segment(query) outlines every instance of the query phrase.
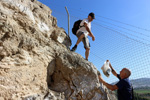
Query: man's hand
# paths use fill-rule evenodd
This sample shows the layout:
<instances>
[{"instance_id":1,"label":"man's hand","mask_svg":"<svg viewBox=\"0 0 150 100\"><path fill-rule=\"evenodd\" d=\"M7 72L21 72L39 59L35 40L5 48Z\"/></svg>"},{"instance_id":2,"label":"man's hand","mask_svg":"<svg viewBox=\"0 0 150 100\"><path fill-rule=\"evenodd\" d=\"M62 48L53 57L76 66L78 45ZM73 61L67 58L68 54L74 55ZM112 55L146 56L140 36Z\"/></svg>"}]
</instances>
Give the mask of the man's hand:
<instances>
[{"instance_id":1,"label":"man's hand","mask_svg":"<svg viewBox=\"0 0 150 100\"><path fill-rule=\"evenodd\" d=\"M109 62L109 67L111 68L113 75L117 77L117 73L116 72L112 66L109 60L105 61L108 62Z\"/></svg>"},{"instance_id":2,"label":"man's hand","mask_svg":"<svg viewBox=\"0 0 150 100\"><path fill-rule=\"evenodd\" d=\"M104 80L103 79L101 75L98 75L99 80L102 84Z\"/></svg>"},{"instance_id":3,"label":"man's hand","mask_svg":"<svg viewBox=\"0 0 150 100\"><path fill-rule=\"evenodd\" d=\"M109 62L109 60L106 60L106 62Z\"/></svg>"},{"instance_id":4,"label":"man's hand","mask_svg":"<svg viewBox=\"0 0 150 100\"><path fill-rule=\"evenodd\" d=\"M100 82L104 84L102 85L104 85L109 89L113 91L119 88L115 85L112 85L107 83L102 79L101 75L98 75L99 79Z\"/></svg>"},{"instance_id":5,"label":"man's hand","mask_svg":"<svg viewBox=\"0 0 150 100\"><path fill-rule=\"evenodd\" d=\"M106 60L106 62L109 62L109 66L112 70L112 66L109 60Z\"/></svg>"}]
</instances>

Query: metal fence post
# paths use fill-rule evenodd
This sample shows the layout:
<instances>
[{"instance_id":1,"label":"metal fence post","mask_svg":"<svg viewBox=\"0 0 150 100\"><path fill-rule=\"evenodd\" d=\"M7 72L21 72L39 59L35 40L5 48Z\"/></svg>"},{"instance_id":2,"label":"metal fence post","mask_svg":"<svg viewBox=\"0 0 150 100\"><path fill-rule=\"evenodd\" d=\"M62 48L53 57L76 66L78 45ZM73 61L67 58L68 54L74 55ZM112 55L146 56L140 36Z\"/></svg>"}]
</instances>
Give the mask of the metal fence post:
<instances>
[{"instance_id":1,"label":"metal fence post","mask_svg":"<svg viewBox=\"0 0 150 100\"><path fill-rule=\"evenodd\" d=\"M65 7L66 11L68 15L68 35L70 38L70 18L69 13L67 7Z\"/></svg>"}]
</instances>

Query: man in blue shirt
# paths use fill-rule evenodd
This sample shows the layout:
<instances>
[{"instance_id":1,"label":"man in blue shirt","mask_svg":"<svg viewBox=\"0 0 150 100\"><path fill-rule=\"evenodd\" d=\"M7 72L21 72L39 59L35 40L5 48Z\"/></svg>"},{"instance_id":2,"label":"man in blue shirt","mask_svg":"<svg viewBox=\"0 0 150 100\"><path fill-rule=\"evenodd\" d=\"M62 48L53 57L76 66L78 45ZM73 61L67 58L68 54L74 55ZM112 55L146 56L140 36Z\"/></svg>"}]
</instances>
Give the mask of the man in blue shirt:
<instances>
[{"instance_id":1,"label":"man in blue shirt","mask_svg":"<svg viewBox=\"0 0 150 100\"><path fill-rule=\"evenodd\" d=\"M113 68L111 64L111 62L109 65L112 70L113 75L117 77L119 80L119 82L114 85L109 84L105 82L102 78L100 74L98 75L99 77L99 81L103 83L108 89L113 90L111 91L117 90L118 98L118 100L132 100L132 88L131 84L129 80L129 76L131 75L131 71L129 69L125 68L123 68L120 72L120 74L117 74L115 70ZM107 61L109 61L108 59Z\"/></svg>"}]
</instances>

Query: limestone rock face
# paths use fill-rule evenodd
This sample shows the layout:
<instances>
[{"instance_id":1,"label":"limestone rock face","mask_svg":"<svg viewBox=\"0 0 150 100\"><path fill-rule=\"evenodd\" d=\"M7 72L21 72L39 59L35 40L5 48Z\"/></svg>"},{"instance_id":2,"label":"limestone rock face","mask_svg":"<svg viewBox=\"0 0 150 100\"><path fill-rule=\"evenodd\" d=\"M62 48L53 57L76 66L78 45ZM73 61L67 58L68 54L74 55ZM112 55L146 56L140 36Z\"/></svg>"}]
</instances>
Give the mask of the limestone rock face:
<instances>
[{"instance_id":1,"label":"limestone rock face","mask_svg":"<svg viewBox=\"0 0 150 100\"><path fill-rule=\"evenodd\" d=\"M75 53L71 53L67 51L65 51L56 57L55 60L53 60L49 63L48 70L47 69L48 75L47 80L49 88L55 91L62 92L64 92L65 96L67 100L112 100L108 98L110 97L115 98L109 95L112 94L101 84L99 83L97 74L98 72L95 66L91 63L85 60L79 55Z\"/></svg>"},{"instance_id":2,"label":"limestone rock face","mask_svg":"<svg viewBox=\"0 0 150 100\"><path fill-rule=\"evenodd\" d=\"M51 15L52 12L50 8L35 0L0 0L0 100L115 100L115 96L110 92L98 81L97 70L95 66L91 63L83 59L80 55L75 53L68 50L71 44L71 41L64 29L58 27L56 18Z\"/></svg>"}]
</instances>

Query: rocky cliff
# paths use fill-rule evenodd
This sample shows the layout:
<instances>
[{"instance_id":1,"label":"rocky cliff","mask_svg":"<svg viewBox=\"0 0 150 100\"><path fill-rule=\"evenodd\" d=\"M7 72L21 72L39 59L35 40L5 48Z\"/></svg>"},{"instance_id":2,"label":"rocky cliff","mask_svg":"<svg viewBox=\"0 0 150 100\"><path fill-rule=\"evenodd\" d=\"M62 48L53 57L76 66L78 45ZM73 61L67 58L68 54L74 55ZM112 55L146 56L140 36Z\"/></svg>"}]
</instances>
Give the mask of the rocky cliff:
<instances>
[{"instance_id":1,"label":"rocky cliff","mask_svg":"<svg viewBox=\"0 0 150 100\"><path fill-rule=\"evenodd\" d=\"M95 66L91 63L87 61L77 53L71 52L67 49L71 44L71 40L63 29L58 27L56 18L51 15L52 12L50 8L35 0L0 0L0 100L115 100L114 95L106 89L103 85L99 83L97 74L97 70Z\"/></svg>"}]
</instances>

